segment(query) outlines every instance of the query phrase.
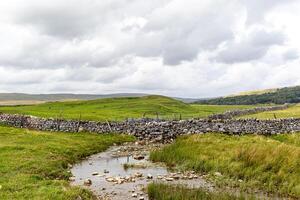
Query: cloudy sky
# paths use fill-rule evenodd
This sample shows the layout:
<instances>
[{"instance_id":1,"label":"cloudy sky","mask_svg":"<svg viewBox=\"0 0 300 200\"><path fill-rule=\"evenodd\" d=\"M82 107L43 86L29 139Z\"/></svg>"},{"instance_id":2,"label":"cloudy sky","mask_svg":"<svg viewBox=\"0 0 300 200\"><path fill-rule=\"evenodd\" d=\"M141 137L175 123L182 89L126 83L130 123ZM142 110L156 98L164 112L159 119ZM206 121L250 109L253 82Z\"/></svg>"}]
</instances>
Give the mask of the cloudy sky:
<instances>
[{"instance_id":1,"label":"cloudy sky","mask_svg":"<svg viewBox=\"0 0 300 200\"><path fill-rule=\"evenodd\" d=\"M158 0L144 1L138 0L0 0L0 92L57 93L98 93L140 92L185 97L205 97L225 95L247 90L296 85L300 85L300 0Z\"/></svg>"}]
</instances>

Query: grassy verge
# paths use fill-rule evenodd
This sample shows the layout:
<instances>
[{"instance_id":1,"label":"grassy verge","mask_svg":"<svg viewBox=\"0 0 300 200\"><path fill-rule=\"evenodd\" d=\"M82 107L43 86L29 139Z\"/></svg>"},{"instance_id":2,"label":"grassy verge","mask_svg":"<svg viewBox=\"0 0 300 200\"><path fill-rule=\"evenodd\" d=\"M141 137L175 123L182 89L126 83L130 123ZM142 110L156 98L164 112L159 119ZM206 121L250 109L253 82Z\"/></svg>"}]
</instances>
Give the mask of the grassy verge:
<instances>
[{"instance_id":1,"label":"grassy verge","mask_svg":"<svg viewBox=\"0 0 300 200\"><path fill-rule=\"evenodd\" d=\"M299 118L300 116L300 104L297 104L297 105L289 107L288 109L280 110L276 111L272 111L257 113L258 114L246 115L238 118L244 118L242 119L249 118L266 119L272 119L279 118L277 119L288 118Z\"/></svg>"},{"instance_id":2,"label":"grassy verge","mask_svg":"<svg viewBox=\"0 0 300 200\"><path fill-rule=\"evenodd\" d=\"M68 178L70 175L67 170L68 163L74 163L87 156L104 150L114 143L118 143L133 140L133 137L118 135L99 135L79 133L81 134L39 132L22 129L11 128L0 126L0 199L28 199L32 200L57 199L55 200L75 199L80 196L84 199L92 199L91 193L77 187L71 187L68 182Z\"/></svg>"},{"instance_id":3,"label":"grassy verge","mask_svg":"<svg viewBox=\"0 0 300 200\"><path fill-rule=\"evenodd\" d=\"M82 101L54 102L35 105L17 106L0 106L0 112L23 114L49 118L50 117L54 118L77 119L92 120L103 121L107 120L118 121L128 118L140 118L144 116L147 117L156 118L157 116L161 118L174 119L174 118L179 119L181 115L182 118L202 117L206 117L211 114L217 113L221 113L228 110L237 109L243 109L256 106L235 106L193 105L184 103L171 98L160 96L148 96L144 97L116 98L99 99L99 100Z\"/></svg>"},{"instance_id":4,"label":"grassy verge","mask_svg":"<svg viewBox=\"0 0 300 200\"><path fill-rule=\"evenodd\" d=\"M165 162L169 165L185 169L195 170L199 172L209 173L211 178L219 185L228 185L232 187L240 187L243 189L251 188L253 189L258 188L265 191L298 197L300 197L300 134L276 136L272 137L254 136L230 136L218 134L208 134L204 135L197 135L182 137L176 140L176 142L160 150L151 153L150 158L154 161L160 161Z\"/></svg>"},{"instance_id":5,"label":"grassy verge","mask_svg":"<svg viewBox=\"0 0 300 200\"><path fill-rule=\"evenodd\" d=\"M208 192L202 189L189 189L179 185L170 185L154 183L148 185L148 191L149 199L152 200L205 200L242 200L246 198L242 197L237 197L224 193L216 193Z\"/></svg>"}]
</instances>

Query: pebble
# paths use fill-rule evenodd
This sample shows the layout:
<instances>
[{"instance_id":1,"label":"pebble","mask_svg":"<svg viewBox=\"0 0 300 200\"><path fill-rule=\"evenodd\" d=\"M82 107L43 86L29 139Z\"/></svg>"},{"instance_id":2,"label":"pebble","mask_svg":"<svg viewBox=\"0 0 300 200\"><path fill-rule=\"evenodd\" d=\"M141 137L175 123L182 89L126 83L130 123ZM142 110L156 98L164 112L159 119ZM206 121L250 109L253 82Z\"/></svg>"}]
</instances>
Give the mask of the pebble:
<instances>
[{"instance_id":1,"label":"pebble","mask_svg":"<svg viewBox=\"0 0 300 200\"><path fill-rule=\"evenodd\" d=\"M138 172L136 172L134 176L138 178L138 177L142 177L144 175L142 173Z\"/></svg>"},{"instance_id":2,"label":"pebble","mask_svg":"<svg viewBox=\"0 0 300 200\"><path fill-rule=\"evenodd\" d=\"M135 155L133 158L136 160L143 160L145 157L146 156L140 155Z\"/></svg>"},{"instance_id":3,"label":"pebble","mask_svg":"<svg viewBox=\"0 0 300 200\"><path fill-rule=\"evenodd\" d=\"M132 196L133 198L137 198L138 196L138 194L137 193L133 193Z\"/></svg>"},{"instance_id":4,"label":"pebble","mask_svg":"<svg viewBox=\"0 0 300 200\"><path fill-rule=\"evenodd\" d=\"M217 176L221 176L223 175L219 172L215 172L214 175Z\"/></svg>"},{"instance_id":5,"label":"pebble","mask_svg":"<svg viewBox=\"0 0 300 200\"><path fill-rule=\"evenodd\" d=\"M84 185L88 186L92 185L92 181L90 179L86 179L84 182Z\"/></svg>"},{"instance_id":6,"label":"pebble","mask_svg":"<svg viewBox=\"0 0 300 200\"><path fill-rule=\"evenodd\" d=\"M173 181L174 179L175 178L168 177L167 176L166 181Z\"/></svg>"},{"instance_id":7,"label":"pebble","mask_svg":"<svg viewBox=\"0 0 300 200\"><path fill-rule=\"evenodd\" d=\"M150 174L148 174L147 177L147 179L153 179L153 176Z\"/></svg>"},{"instance_id":8,"label":"pebble","mask_svg":"<svg viewBox=\"0 0 300 200\"><path fill-rule=\"evenodd\" d=\"M158 174L157 179L163 179L163 176L159 175Z\"/></svg>"},{"instance_id":9,"label":"pebble","mask_svg":"<svg viewBox=\"0 0 300 200\"><path fill-rule=\"evenodd\" d=\"M114 178L110 177L109 177L105 179L107 180L106 181L110 182L114 182Z\"/></svg>"}]
</instances>

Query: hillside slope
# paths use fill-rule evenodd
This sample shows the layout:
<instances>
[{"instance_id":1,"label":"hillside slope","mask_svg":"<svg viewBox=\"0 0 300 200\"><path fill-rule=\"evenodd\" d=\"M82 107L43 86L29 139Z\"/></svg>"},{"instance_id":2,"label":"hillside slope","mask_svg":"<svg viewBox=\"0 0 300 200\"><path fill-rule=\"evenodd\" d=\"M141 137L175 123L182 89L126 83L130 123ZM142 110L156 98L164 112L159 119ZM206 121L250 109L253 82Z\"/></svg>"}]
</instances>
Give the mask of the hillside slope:
<instances>
[{"instance_id":1,"label":"hillside slope","mask_svg":"<svg viewBox=\"0 0 300 200\"><path fill-rule=\"evenodd\" d=\"M249 106L225 106L203 105L193 105L184 103L174 99L162 96L153 96L137 97L109 98L103 99L84 101L53 102L35 105L19 106L4 106L0 107L0 112L25 114L34 116L45 117L73 119L95 120L99 121L112 120L123 120L127 118L133 118L150 117L154 118L158 116L161 118L172 118L176 117L178 119L181 114L181 118L205 117L211 114L224 112L228 110L237 109L249 108Z\"/></svg>"},{"instance_id":2,"label":"hillside slope","mask_svg":"<svg viewBox=\"0 0 300 200\"><path fill-rule=\"evenodd\" d=\"M265 90L268 92L262 93L257 93L245 95L232 96L216 98L211 99L207 100L201 100L196 102L199 103L203 104L222 105L243 105L264 104L274 104L295 103L299 103L300 101L300 86L296 86L294 87L290 87L280 88L276 90Z\"/></svg>"}]
</instances>

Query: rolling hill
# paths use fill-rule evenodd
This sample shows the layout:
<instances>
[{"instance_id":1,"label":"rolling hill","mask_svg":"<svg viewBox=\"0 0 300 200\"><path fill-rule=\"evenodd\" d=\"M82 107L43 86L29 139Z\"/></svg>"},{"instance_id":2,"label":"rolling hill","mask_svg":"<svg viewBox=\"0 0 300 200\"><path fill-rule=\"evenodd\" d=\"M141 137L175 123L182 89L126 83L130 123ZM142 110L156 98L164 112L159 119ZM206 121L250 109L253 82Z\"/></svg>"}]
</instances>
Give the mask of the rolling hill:
<instances>
[{"instance_id":1,"label":"rolling hill","mask_svg":"<svg viewBox=\"0 0 300 200\"><path fill-rule=\"evenodd\" d=\"M134 118L149 117L154 118L158 116L161 118L183 118L202 117L206 117L209 115L217 113L221 113L228 110L248 108L252 106L242 106L198 105L188 104L172 98L162 96L152 95L151 96L135 97L130 97L108 98L84 101L75 101L51 102L34 105L12 106L0 106L0 112L10 113L14 113L30 115L49 118L79 119L101 121L110 120L114 121L123 120L127 118Z\"/></svg>"},{"instance_id":2,"label":"rolling hill","mask_svg":"<svg viewBox=\"0 0 300 200\"><path fill-rule=\"evenodd\" d=\"M245 93L242 93L242 95L236 95L224 97L214 98L206 100L200 100L195 103L197 103L201 104L222 105L244 105L265 104L274 104L295 103L300 103L300 86L297 86L293 87L288 87L275 89L271 89L262 91L258 91Z\"/></svg>"}]
</instances>

